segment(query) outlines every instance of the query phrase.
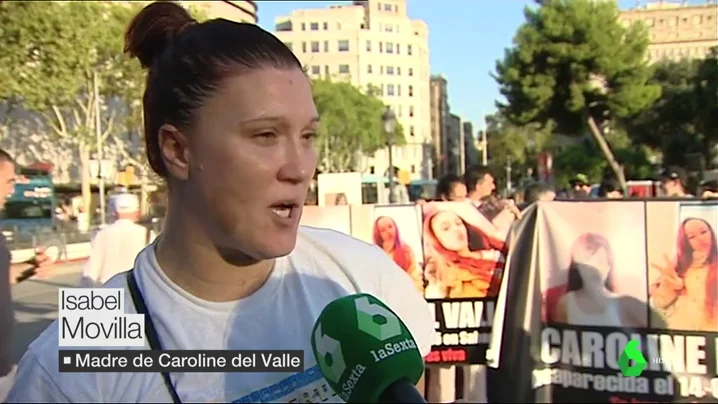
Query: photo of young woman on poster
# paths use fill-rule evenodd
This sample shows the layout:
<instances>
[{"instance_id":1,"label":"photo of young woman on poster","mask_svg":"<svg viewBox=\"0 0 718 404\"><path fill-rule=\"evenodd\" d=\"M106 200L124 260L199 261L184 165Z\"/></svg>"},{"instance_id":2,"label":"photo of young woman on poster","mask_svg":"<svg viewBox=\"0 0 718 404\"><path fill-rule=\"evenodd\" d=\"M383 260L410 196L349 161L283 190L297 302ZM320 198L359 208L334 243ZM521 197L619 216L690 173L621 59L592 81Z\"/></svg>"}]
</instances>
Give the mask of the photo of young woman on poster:
<instances>
[{"instance_id":1,"label":"photo of young woman on poster","mask_svg":"<svg viewBox=\"0 0 718 404\"><path fill-rule=\"evenodd\" d=\"M419 243L418 256L420 260L421 255L418 218L418 213L415 206L399 206L395 207L375 207L375 219L373 227L373 242L390 256L398 266L402 268L414 281L415 286L423 293L424 289L424 281L420 262L417 258L417 254L410 244ZM413 230L415 243L409 242L407 238L403 238L402 235L411 235ZM401 231L399 227L402 227L405 231Z\"/></svg>"},{"instance_id":2,"label":"photo of young woman on poster","mask_svg":"<svg viewBox=\"0 0 718 404\"><path fill-rule=\"evenodd\" d=\"M425 292L425 297L430 299L495 297L498 293L505 264L507 249L506 241L498 237L499 230L475 208L470 204L462 202L434 202L423 205L423 232L425 257L424 276L428 283Z\"/></svg>"},{"instance_id":3,"label":"photo of young woman on poster","mask_svg":"<svg viewBox=\"0 0 718 404\"><path fill-rule=\"evenodd\" d=\"M645 223L644 204L640 202L592 202L588 204L558 201L552 201L541 204L540 215L541 221L536 228L540 286L543 300L542 319L545 324L625 328L643 328L648 326L647 291L647 261L645 252ZM627 229L642 229L639 231L627 231Z\"/></svg>"},{"instance_id":4,"label":"photo of young woman on poster","mask_svg":"<svg viewBox=\"0 0 718 404\"><path fill-rule=\"evenodd\" d=\"M718 248L715 232L709 222L701 218L691 217L682 220L678 229L676 252L675 259L666 255L663 263L653 263L651 267L661 272L657 280L650 285L651 304L665 321L669 329L683 330L710 331L714 332L718 330Z\"/></svg>"},{"instance_id":5,"label":"photo of young woman on poster","mask_svg":"<svg viewBox=\"0 0 718 404\"><path fill-rule=\"evenodd\" d=\"M647 327L647 318L645 314L645 306L635 299L629 300L623 299L615 293L615 284L614 269L615 262L614 253L608 240L604 236L594 233L584 233L575 240L571 249L571 260L567 271L568 275L568 280L565 286L565 293L561 294L549 316L550 322L574 325L618 327Z\"/></svg>"}]
</instances>

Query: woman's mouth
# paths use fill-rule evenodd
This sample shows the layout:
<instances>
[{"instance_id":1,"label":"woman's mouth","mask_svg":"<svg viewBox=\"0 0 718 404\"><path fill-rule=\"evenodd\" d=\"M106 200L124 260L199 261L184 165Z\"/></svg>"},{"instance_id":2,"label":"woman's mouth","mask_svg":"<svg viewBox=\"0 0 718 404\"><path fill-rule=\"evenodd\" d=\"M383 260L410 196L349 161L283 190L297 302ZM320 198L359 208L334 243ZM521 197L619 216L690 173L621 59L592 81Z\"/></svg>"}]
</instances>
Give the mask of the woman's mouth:
<instances>
[{"instance_id":1,"label":"woman's mouth","mask_svg":"<svg viewBox=\"0 0 718 404\"><path fill-rule=\"evenodd\" d=\"M271 205L271 208L274 214L283 219L287 219L291 218L298 208L298 204L291 202L282 202Z\"/></svg>"}]
</instances>

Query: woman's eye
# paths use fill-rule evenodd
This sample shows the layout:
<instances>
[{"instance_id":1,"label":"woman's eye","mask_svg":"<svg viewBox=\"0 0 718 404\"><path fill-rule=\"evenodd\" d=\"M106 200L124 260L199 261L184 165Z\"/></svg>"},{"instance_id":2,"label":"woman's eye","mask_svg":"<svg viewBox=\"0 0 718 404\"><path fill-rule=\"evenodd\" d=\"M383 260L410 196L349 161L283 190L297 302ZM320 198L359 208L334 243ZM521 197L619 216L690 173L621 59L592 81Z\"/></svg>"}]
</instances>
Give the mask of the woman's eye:
<instances>
[{"instance_id":1,"label":"woman's eye","mask_svg":"<svg viewBox=\"0 0 718 404\"><path fill-rule=\"evenodd\" d=\"M318 134L315 132L310 132L302 135L303 138L308 140L312 140L318 137Z\"/></svg>"},{"instance_id":2,"label":"woman's eye","mask_svg":"<svg viewBox=\"0 0 718 404\"><path fill-rule=\"evenodd\" d=\"M262 133L255 134L254 137L261 138L271 138L276 137L276 134L272 132L260 132Z\"/></svg>"}]
</instances>

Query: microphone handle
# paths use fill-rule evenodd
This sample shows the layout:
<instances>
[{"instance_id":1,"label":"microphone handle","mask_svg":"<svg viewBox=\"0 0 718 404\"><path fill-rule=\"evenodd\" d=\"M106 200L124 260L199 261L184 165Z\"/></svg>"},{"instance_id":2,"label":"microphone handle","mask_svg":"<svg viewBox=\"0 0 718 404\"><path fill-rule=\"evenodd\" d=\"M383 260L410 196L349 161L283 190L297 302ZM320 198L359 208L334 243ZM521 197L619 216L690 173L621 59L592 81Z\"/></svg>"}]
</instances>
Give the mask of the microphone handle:
<instances>
[{"instance_id":1,"label":"microphone handle","mask_svg":"<svg viewBox=\"0 0 718 404\"><path fill-rule=\"evenodd\" d=\"M415 385L411 383L408 379L402 378L387 387L381 395L380 398L380 402L390 404L388 403L403 404L426 404L427 402L418 390Z\"/></svg>"}]
</instances>

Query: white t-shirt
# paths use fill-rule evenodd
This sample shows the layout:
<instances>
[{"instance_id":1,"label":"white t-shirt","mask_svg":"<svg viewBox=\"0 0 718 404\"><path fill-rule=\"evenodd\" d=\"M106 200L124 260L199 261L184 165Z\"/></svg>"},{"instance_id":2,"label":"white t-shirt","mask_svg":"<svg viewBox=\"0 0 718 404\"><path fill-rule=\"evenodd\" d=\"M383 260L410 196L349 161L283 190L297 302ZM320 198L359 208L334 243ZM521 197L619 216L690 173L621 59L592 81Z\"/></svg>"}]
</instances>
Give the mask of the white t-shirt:
<instances>
[{"instance_id":1,"label":"white t-shirt","mask_svg":"<svg viewBox=\"0 0 718 404\"><path fill-rule=\"evenodd\" d=\"M189 294L171 282L158 267L153 244L142 251L135 264L137 280L151 314L164 349L208 350L292 349L305 351L305 372L296 374L278 373L172 373L171 377L182 402L317 402L343 402L329 387L319 371L311 350L310 337L314 323L324 307L334 299L360 292L372 294L384 302L400 316L412 333L423 356L428 354L434 339L433 319L424 299L416 290L411 278L377 247L332 230L300 227L297 246L291 254L277 260L274 270L265 284L251 296L234 302L207 302ZM8 402L172 402L160 373L58 373L58 327L55 321L28 349L20 362L14 386L8 397ZM119 274L107 283L105 287L126 287L127 312L135 312L126 285L126 274Z\"/></svg>"}]
</instances>

